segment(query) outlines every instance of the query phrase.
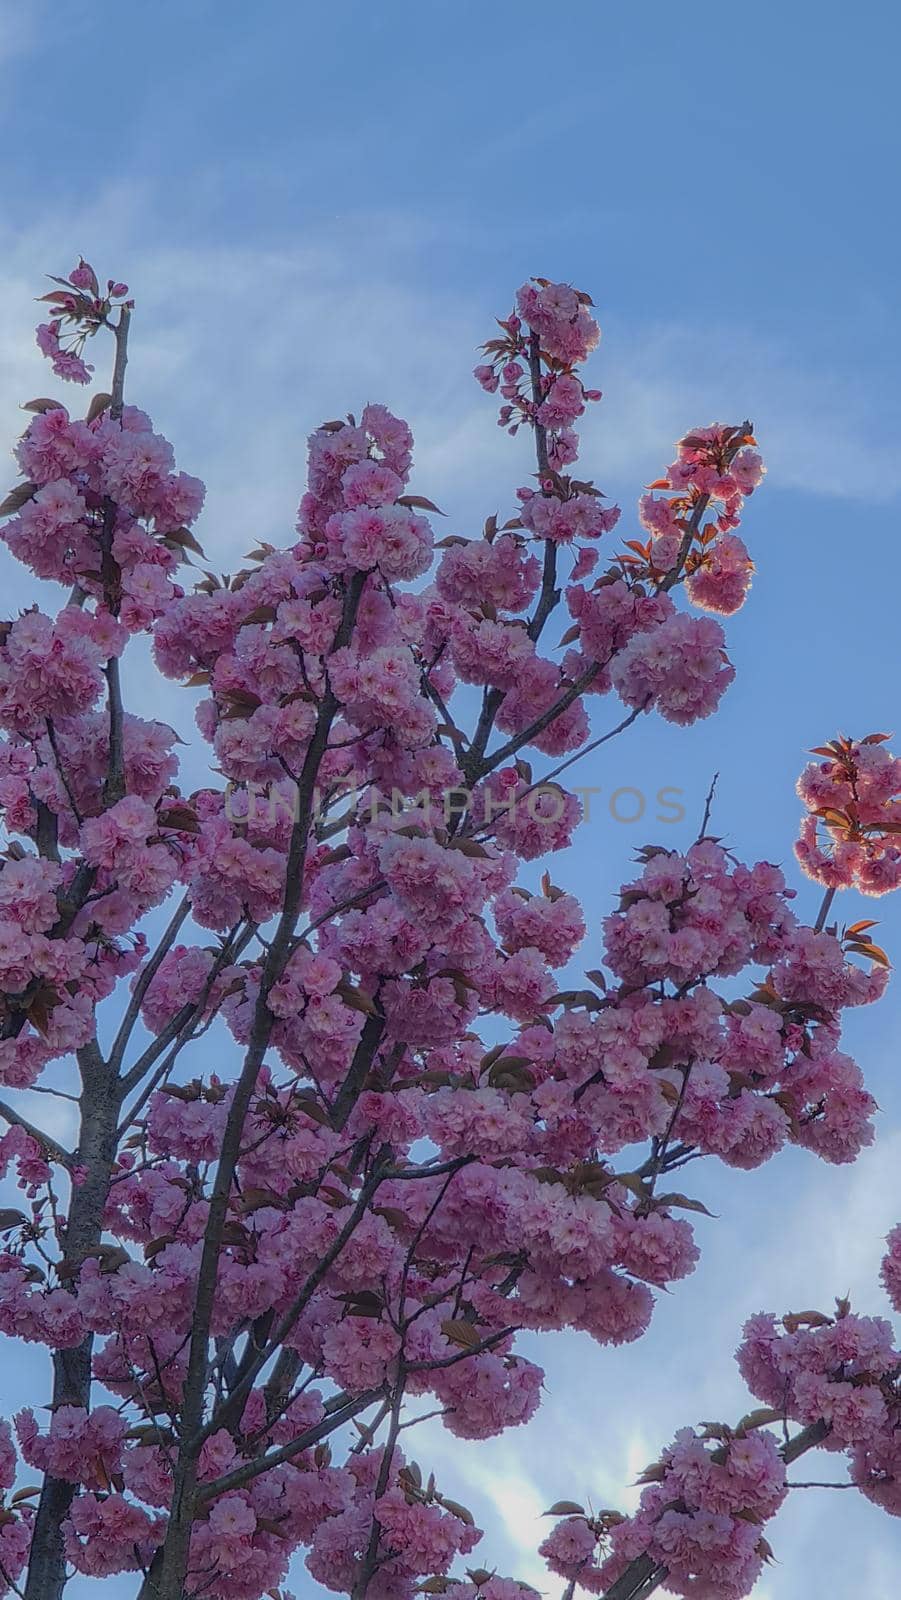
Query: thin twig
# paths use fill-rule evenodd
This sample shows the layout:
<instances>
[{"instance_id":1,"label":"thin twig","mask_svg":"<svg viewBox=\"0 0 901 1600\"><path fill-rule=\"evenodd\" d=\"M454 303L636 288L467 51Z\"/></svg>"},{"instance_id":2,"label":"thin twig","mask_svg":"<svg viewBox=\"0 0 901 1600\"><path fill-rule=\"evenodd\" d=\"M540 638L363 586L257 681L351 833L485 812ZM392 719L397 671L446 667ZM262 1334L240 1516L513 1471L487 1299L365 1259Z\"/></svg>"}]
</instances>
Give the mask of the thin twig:
<instances>
[{"instance_id":1,"label":"thin twig","mask_svg":"<svg viewBox=\"0 0 901 1600\"><path fill-rule=\"evenodd\" d=\"M145 964L133 988L131 997L111 1048L110 1059L117 1071L121 1065L131 1032L139 1017L144 997L165 956L174 943L177 933L190 912L190 898L185 894L163 934L155 952Z\"/></svg>"},{"instance_id":2,"label":"thin twig","mask_svg":"<svg viewBox=\"0 0 901 1600\"><path fill-rule=\"evenodd\" d=\"M364 1600L372 1577L378 1564L378 1548L381 1536L381 1528L377 1513L378 1503L388 1488L400 1427L400 1420L405 1388L405 1370L401 1364L396 1377L394 1390L391 1399L391 1418L373 1498L374 1507L368 1544L352 1593L352 1600Z\"/></svg>"},{"instance_id":3,"label":"thin twig","mask_svg":"<svg viewBox=\"0 0 901 1600\"><path fill-rule=\"evenodd\" d=\"M813 1488L836 1489L854 1489L858 1486L850 1481L842 1482L818 1481L798 1482L789 1480L786 1485L790 1489L808 1489Z\"/></svg>"},{"instance_id":4,"label":"thin twig","mask_svg":"<svg viewBox=\"0 0 901 1600\"><path fill-rule=\"evenodd\" d=\"M707 836L707 830L710 820L713 801L720 772L715 772L712 779L706 798L703 815L696 843L701 843Z\"/></svg>"},{"instance_id":5,"label":"thin twig","mask_svg":"<svg viewBox=\"0 0 901 1600\"><path fill-rule=\"evenodd\" d=\"M278 923L264 960L244 1062L230 1104L210 1197L198 1271L181 1417L181 1446L166 1535L148 1580L163 1595L180 1593L184 1584L197 1490L197 1471L209 1361L208 1349L222 1243L239 1156L244 1126L275 1021L267 1001L290 956L303 892L304 871L315 814L315 788L332 725L340 705L330 685L321 702L298 782L296 812L287 853L283 901ZM366 576L357 572L347 585L340 620L329 653L340 650L352 636Z\"/></svg>"}]
</instances>

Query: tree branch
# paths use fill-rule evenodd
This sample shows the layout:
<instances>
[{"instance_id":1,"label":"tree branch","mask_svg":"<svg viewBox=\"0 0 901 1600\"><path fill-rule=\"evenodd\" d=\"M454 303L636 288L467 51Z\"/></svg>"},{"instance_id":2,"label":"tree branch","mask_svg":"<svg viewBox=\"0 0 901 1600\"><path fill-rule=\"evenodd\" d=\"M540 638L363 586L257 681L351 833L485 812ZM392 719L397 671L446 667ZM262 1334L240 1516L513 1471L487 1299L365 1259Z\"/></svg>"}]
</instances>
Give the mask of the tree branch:
<instances>
[{"instance_id":1,"label":"tree branch","mask_svg":"<svg viewBox=\"0 0 901 1600\"><path fill-rule=\"evenodd\" d=\"M190 900L186 893L164 932L156 949L143 968L135 984L121 1024L114 1039L110 1054L110 1060L118 1073L133 1028L138 1019L145 995L165 956L173 945L178 932L190 912Z\"/></svg>"},{"instance_id":2,"label":"tree branch","mask_svg":"<svg viewBox=\"0 0 901 1600\"><path fill-rule=\"evenodd\" d=\"M33 1138L54 1161L70 1170L75 1163L75 1155L67 1150L50 1135L34 1125L4 1101L0 1100L0 1114L10 1125L19 1127Z\"/></svg>"},{"instance_id":3,"label":"tree branch","mask_svg":"<svg viewBox=\"0 0 901 1600\"><path fill-rule=\"evenodd\" d=\"M362 1187L349 1217L329 1248L323 1254L288 1308L272 1331L265 1345L252 1360L224 1404L213 1413L190 1446L198 1450L209 1436L221 1428L229 1427L241 1414L247 1397L258 1374L279 1348L295 1325L298 1318L360 1224L384 1176L379 1171Z\"/></svg>"},{"instance_id":4,"label":"tree branch","mask_svg":"<svg viewBox=\"0 0 901 1600\"><path fill-rule=\"evenodd\" d=\"M711 495L701 495L696 503L683 537L675 564L658 585L660 591L668 591L681 580L685 563L695 536L699 530L704 516L710 504ZM752 434L753 430L751 422L746 419L739 427L733 442L724 453L727 467L742 447L745 436Z\"/></svg>"},{"instance_id":5,"label":"tree branch","mask_svg":"<svg viewBox=\"0 0 901 1600\"><path fill-rule=\"evenodd\" d=\"M117 1144L118 1098L114 1079L95 1041L77 1052L82 1079L80 1134L73 1162L84 1169L83 1181L72 1186L70 1212L65 1231L62 1263L71 1270L62 1281L67 1289L77 1281L77 1272L89 1251L100 1242L104 1212ZM60 1600L66 1579L61 1527L75 1493L75 1484L46 1474L35 1520L25 1600ZM68 1404L90 1408L92 1335L88 1335L76 1348L55 1351L52 1407Z\"/></svg>"},{"instance_id":6,"label":"tree branch","mask_svg":"<svg viewBox=\"0 0 901 1600\"><path fill-rule=\"evenodd\" d=\"M198 1274L181 1417L181 1440L168 1526L159 1566L160 1594L179 1595L184 1585L194 1510L197 1462L208 1370L208 1344L214 1304L221 1245L246 1117L275 1020L268 1006L268 994L281 975L289 957L302 895L306 853L315 811L315 785L339 702L329 685L323 697L298 784L296 817L292 829L285 871L285 892L277 928L266 954L244 1063L229 1109L210 1200ZM363 573L355 573L346 590L340 623L332 644L332 653L343 647L351 636L366 579Z\"/></svg>"},{"instance_id":7,"label":"tree branch","mask_svg":"<svg viewBox=\"0 0 901 1600\"><path fill-rule=\"evenodd\" d=\"M485 752L496 716L504 697L504 690L492 689L485 692L480 716L465 762L461 763L468 782L471 786L492 767L485 764ZM545 540L542 584L535 610L527 629L530 640L537 642L549 617L559 601L560 593L556 586L557 564L557 548L554 540ZM536 411L542 400L540 335L532 331L529 346L529 363L532 397ZM547 450L547 433L543 425L533 418L537 466L541 493L546 494L545 482L550 472Z\"/></svg>"},{"instance_id":8,"label":"tree branch","mask_svg":"<svg viewBox=\"0 0 901 1600\"><path fill-rule=\"evenodd\" d=\"M326 1417L292 1441L276 1450L249 1462L222 1477L205 1484L198 1491L198 1501L202 1503L243 1485L272 1468L292 1459L299 1453L313 1446L383 1397L383 1389L373 1389L357 1397Z\"/></svg>"}]
</instances>

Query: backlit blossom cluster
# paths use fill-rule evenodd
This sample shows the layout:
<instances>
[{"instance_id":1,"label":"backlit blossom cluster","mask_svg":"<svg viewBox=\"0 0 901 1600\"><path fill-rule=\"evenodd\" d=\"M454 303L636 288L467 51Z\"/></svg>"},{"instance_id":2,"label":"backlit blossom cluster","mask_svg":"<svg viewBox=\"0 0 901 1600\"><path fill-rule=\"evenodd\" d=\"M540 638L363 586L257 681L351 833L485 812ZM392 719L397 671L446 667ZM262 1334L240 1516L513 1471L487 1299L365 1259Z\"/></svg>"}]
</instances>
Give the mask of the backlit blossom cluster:
<instances>
[{"instance_id":1,"label":"backlit blossom cluster","mask_svg":"<svg viewBox=\"0 0 901 1600\"><path fill-rule=\"evenodd\" d=\"M879 896L901 885L901 761L886 748L887 735L875 734L856 741L842 736L813 752L823 759L806 767L798 780L798 793L806 808L795 850L800 863L807 874L830 889L852 887L869 896Z\"/></svg>"},{"instance_id":2,"label":"backlit blossom cluster","mask_svg":"<svg viewBox=\"0 0 901 1600\"><path fill-rule=\"evenodd\" d=\"M575 460L579 444L572 425L583 414L586 402L600 400L600 391L586 389L576 369L597 346L601 331L590 310L590 297L566 284L536 278L519 288L516 311L499 323L502 337L490 340L483 346L488 362L477 367L474 375L488 393L500 392L503 401L497 421L514 435L523 422L539 426L547 437L548 467L558 470Z\"/></svg>"}]
</instances>

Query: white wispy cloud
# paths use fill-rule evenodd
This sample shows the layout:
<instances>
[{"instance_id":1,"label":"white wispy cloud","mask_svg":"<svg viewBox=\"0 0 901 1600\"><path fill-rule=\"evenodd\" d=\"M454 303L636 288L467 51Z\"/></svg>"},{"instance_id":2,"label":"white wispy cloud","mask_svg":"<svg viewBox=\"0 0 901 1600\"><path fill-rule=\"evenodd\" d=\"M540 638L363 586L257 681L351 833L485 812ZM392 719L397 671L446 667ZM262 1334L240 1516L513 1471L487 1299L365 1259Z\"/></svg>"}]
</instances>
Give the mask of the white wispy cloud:
<instances>
[{"instance_id":1,"label":"white wispy cloud","mask_svg":"<svg viewBox=\"0 0 901 1600\"><path fill-rule=\"evenodd\" d=\"M723 325L651 325L640 327L616 326L598 355L606 404L591 413L587 435L596 444L597 454L620 479L656 474L666 463L666 444L692 426L720 420L738 423L747 417L754 423L766 457L771 487L883 504L901 491L901 459L876 395L857 375L821 364L804 366L795 350L781 341Z\"/></svg>"},{"instance_id":2,"label":"white wispy cloud","mask_svg":"<svg viewBox=\"0 0 901 1600\"><path fill-rule=\"evenodd\" d=\"M479 343L506 307L480 304L473 293L435 287L416 270L413 245L429 221L394 213L351 217L290 239L282 247L160 245L154 235L154 192L129 185L100 192L91 203L16 231L2 230L0 422L15 427L18 401L54 381L33 350L32 311L43 271L62 270L80 248L101 270L128 276L137 298L128 389L175 439L182 465L208 479L209 497L204 523L211 558L234 560L257 535L289 538L303 479L305 435L320 421L378 397L410 419L417 437L417 478L465 530L474 532L485 513L511 505L516 484L532 470L526 440L511 442L494 426L492 403L475 387L469 372ZM733 328L628 323L613 314L592 370L606 397L584 420L584 466L602 485L633 494L666 463L674 440L690 426L720 417L737 420L736 407L753 419L766 449L772 486L871 502L885 501L901 489L901 466L893 442L881 430L878 402L857 379L838 370L799 367L796 351ZM91 350L101 383L109 355L97 340Z\"/></svg>"}]
</instances>

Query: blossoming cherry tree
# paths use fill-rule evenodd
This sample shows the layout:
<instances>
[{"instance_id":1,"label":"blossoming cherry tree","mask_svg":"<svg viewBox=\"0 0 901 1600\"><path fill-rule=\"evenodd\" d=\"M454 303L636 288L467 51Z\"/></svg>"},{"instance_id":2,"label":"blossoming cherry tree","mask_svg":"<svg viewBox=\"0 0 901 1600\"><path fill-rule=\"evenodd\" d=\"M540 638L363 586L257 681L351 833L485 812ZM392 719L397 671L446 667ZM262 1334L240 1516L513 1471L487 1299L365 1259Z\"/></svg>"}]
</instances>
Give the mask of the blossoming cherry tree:
<instances>
[{"instance_id":1,"label":"blossoming cherry tree","mask_svg":"<svg viewBox=\"0 0 901 1600\"><path fill-rule=\"evenodd\" d=\"M124 392L132 300L83 261L50 291L38 342L60 379L90 384L89 341L113 335L113 383L77 417L57 399L38 399L15 454L22 475L2 506L5 544L36 578L61 587L55 610L27 609L0 628L0 796L8 839L0 873L0 1166L13 1201L0 1215L0 1331L49 1352L53 1379L0 1433L0 1592L57 1600L72 1573L118 1581L140 1600L278 1600L295 1551L316 1583L354 1600L397 1600L451 1589L456 1600L516 1600L527 1586L466 1563L482 1536L470 1514L406 1453L406 1431L424 1414L470 1442L529 1421L540 1401L542 1370L521 1352L518 1335L572 1327L611 1347L643 1335L658 1291L691 1273L699 1253L688 1214L702 1209L673 1176L698 1158L754 1169L793 1143L830 1162L850 1162L872 1137L873 1100L841 1042L841 1013L882 995L888 963L865 922L826 925L837 888L884 893L901 879L899 764L879 737L834 740L802 778L801 864L827 891L808 921L779 867L740 862L703 828L688 848L647 847L601 928L587 929L577 898L533 867L570 843L582 808L561 779L576 759L654 712L680 726L713 713L734 675L721 622L745 601L753 565L737 527L764 470L748 423L695 429L639 503L640 534L616 544L619 510L576 468L576 421L600 396L581 375L600 334L587 295L541 279L525 284L475 372L510 435L525 428L535 441L535 476L477 538L432 535L437 507L410 486L412 434L379 403L315 431L296 532L283 549L262 543L228 580L195 568L203 490ZM887 1325L840 1308L838 1318L749 1324L739 1359L764 1409L711 1439L683 1433L654 1470L635 1518L570 1509L543 1549L568 1588L632 1600L661 1583L690 1596L746 1594L767 1552L761 1526L781 1501L792 1450L766 1424L798 1421L801 1441L851 1449L855 1482L897 1512L898 1358ZM212 755L213 782L182 793L175 730L136 711L128 648L145 634L162 677L200 691L195 722ZM70 1131L33 1122L36 1089L75 1100ZM584 943L588 978L563 976ZM898 1295L898 1240L885 1279ZM563 643L549 636L565 605Z\"/></svg>"}]
</instances>

